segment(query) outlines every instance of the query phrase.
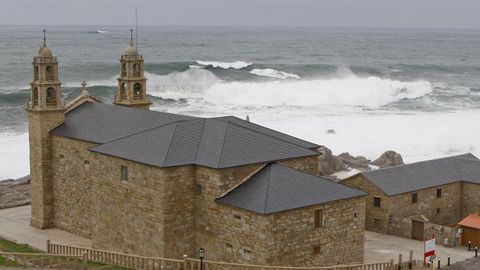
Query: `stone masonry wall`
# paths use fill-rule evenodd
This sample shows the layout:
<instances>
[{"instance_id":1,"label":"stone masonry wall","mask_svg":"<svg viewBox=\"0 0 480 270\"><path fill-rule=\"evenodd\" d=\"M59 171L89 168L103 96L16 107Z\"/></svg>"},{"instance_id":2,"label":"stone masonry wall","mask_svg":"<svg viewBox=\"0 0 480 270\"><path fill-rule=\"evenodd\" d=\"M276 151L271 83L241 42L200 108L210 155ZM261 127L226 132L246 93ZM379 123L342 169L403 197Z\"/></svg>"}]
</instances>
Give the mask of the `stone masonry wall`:
<instances>
[{"instance_id":1,"label":"stone masonry wall","mask_svg":"<svg viewBox=\"0 0 480 270\"><path fill-rule=\"evenodd\" d=\"M405 218L419 214L423 215L432 223L440 225L453 225L460 221L461 215L462 186L460 182L450 184L421 190L397 195L390 198L391 203L390 210L391 215L389 233L397 235L411 235L411 231L403 232L395 228L395 225ZM417 203L412 203L412 195L416 193L417 195ZM441 189L442 193L441 197L437 199L437 189Z\"/></svg>"},{"instance_id":2,"label":"stone masonry wall","mask_svg":"<svg viewBox=\"0 0 480 270\"><path fill-rule=\"evenodd\" d=\"M64 114L63 110L46 110L40 111L32 110L28 110L29 128L30 165L31 183L32 208L31 213L31 225L38 228L47 228L53 226L53 201L54 201L52 188L53 184L52 167L53 163L52 158L52 146L50 130L64 122Z\"/></svg>"},{"instance_id":3,"label":"stone masonry wall","mask_svg":"<svg viewBox=\"0 0 480 270\"><path fill-rule=\"evenodd\" d=\"M479 214L480 212L480 184L476 184L464 182L462 184L463 193L462 208L462 214L461 218L463 219L464 218L470 214Z\"/></svg>"},{"instance_id":4,"label":"stone masonry wall","mask_svg":"<svg viewBox=\"0 0 480 270\"><path fill-rule=\"evenodd\" d=\"M95 156L88 149L96 145L93 143L69 139L64 137L56 136L52 136L52 161L54 204L54 226L87 238L91 238L92 215L91 184L92 178L97 173L93 163L95 162Z\"/></svg>"},{"instance_id":5,"label":"stone masonry wall","mask_svg":"<svg viewBox=\"0 0 480 270\"><path fill-rule=\"evenodd\" d=\"M194 166L186 166L167 168L158 168L96 153L96 164L98 172L92 183L94 212L94 224L92 236L94 248L97 248L147 256L180 258L182 254L190 253L193 240L192 195L191 189L194 177ZM128 170L128 181L121 181L121 166L126 166Z\"/></svg>"},{"instance_id":6,"label":"stone masonry wall","mask_svg":"<svg viewBox=\"0 0 480 270\"><path fill-rule=\"evenodd\" d=\"M270 215L271 227L273 234L269 244L269 262L274 265L307 266L326 266L338 264L355 263L363 263L364 234L365 214L365 197L359 197L340 201L287 211ZM323 209L323 225L319 228L314 228L314 210ZM314 254L314 246L319 246L319 253Z\"/></svg>"},{"instance_id":7,"label":"stone masonry wall","mask_svg":"<svg viewBox=\"0 0 480 270\"><path fill-rule=\"evenodd\" d=\"M388 229L390 209L390 197L374 185L362 175L357 175L346 179L339 182L346 185L363 191L369 193L365 198L366 205L365 228L366 230L373 231L381 233L387 233ZM374 207L374 197L378 197L381 198L381 207Z\"/></svg>"}]
</instances>

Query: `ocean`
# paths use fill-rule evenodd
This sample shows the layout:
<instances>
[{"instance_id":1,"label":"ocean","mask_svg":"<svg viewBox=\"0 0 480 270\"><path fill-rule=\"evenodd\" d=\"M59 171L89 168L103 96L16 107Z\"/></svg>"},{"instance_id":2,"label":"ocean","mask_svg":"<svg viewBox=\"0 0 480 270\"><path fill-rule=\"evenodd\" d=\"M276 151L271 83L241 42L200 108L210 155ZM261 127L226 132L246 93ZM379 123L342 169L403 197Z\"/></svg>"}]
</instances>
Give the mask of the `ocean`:
<instances>
[{"instance_id":1,"label":"ocean","mask_svg":"<svg viewBox=\"0 0 480 270\"><path fill-rule=\"evenodd\" d=\"M335 154L346 152L374 159L387 150L395 150L402 154L406 163L468 152L480 155L480 30L402 29L320 28L300 28L139 26L138 46L145 59L146 77L153 110L207 117L229 115L245 118L249 116L251 121L331 148ZM0 26L0 179L14 178L29 174L28 151L27 117L24 106L29 97L29 83L32 78L32 59L42 42L42 26ZM63 99L69 101L81 92L81 81L86 80L89 93L108 103L113 99L119 69L119 58L129 39L129 26L48 26L47 43L59 60L59 76L63 84Z\"/></svg>"}]
</instances>

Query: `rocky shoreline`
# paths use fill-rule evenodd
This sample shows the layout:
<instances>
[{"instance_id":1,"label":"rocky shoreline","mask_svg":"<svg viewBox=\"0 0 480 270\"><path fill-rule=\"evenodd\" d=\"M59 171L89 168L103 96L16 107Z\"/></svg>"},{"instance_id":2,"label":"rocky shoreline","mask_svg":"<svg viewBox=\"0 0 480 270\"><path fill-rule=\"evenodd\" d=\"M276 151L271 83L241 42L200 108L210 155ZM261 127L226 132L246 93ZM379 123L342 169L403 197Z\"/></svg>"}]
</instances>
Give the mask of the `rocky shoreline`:
<instances>
[{"instance_id":1,"label":"rocky shoreline","mask_svg":"<svg viewBox=\"0 0 480 270\"><path fill-rule=\"evenodd\" d=\"M31 203L30 189L30 175L29 175L16 179L9 179L0 181L0 209L10 208L20 206L27 205Z\"/></svg>"},{"instance_id":2,"label":"rocky shoreline","mask_svg":"<svg viewBox=\"0 0 480 270\"><path fill-rule=\"evenodd\" d=\"M362 156L353 156L348 153L342 153L337 156L333 155L331 150L324 146L317 148L317 150L320 154L319 157L319 171L320 175L334 180L338 180L338 177L332 174L343 172L362 171L400 165L404 164L401 155L393 151L388 151L383 154L377 159L372 161ZM0 182L0 209L10 208L20 206L31 204L30 187L30 175L29 175L16 179L7 179Z\"/></svg>"}]
</instances>

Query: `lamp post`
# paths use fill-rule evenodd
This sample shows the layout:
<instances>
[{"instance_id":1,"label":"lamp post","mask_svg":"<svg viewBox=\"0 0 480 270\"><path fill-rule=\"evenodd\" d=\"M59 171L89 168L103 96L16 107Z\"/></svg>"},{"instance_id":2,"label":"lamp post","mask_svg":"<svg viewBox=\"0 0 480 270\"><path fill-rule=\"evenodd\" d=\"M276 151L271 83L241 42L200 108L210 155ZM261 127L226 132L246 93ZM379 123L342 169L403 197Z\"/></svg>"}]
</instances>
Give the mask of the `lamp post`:
<instances>
[{"instance_id":1,"label":"lamp post","mask_svg":"<svg viewBox=\"0 0 480 270\"><path fill-rule=\"evenodd\" d=\"M205 250L204 248L200 248L199 250L200 266L200 270L203 270L203 261L205 254Z\"/></svg>"}]
</instances>

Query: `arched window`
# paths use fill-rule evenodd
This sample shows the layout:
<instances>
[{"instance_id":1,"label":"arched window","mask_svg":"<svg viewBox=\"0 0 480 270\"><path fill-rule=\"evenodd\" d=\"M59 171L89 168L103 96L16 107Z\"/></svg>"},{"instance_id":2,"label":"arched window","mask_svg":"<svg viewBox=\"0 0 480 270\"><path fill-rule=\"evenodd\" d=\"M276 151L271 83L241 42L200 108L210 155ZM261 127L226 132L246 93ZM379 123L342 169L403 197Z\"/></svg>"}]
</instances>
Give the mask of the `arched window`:
<instances>
[{"instance_id":1,"label":"arched window","mask_svg":"<svg viewBox=\"0 0 480 270\"><path fill-rule=\"evenodd\" d=\"M37 66L35 66L34 71L34 79L36 82L39 78L39 67Z\"/></svg>"},{"instance_id":2,"label":"arched window","mask_svg":"<svg viewBox=\"0 0 480 270\"><path fill-rule=\"evenodd\" d=\"M140 68L139 64L134 64L133 67L133 72L134 76L140 76Z\"/></svg>"},{"instance_id":3,"label":"arched window","mask_svg":"<svg viewBox=\"0 0 480 270\"><path fill-rule=\"evenodd\" d=\"M122 83L120 87L120 100L126 100L127 98L127 96L126 83Z\"/></svg>"},{"instance_id":4,"label":"arched window","mask_svg":"<svg viewBox=\"0 0 480 270\"><path fill-rule=\"evenodd\" d=\"M127 73L126 68L126 64L122 64L121 75L122 76L126 76L126 71Z\"/></svg>"},{"instance_id":5,"label":"arched window","mask_svg":"<svg viewBox=\"0 0 480 270\"><path fill-rule=\"evenodd\" d=\"M141 99L142 97L142 88L140 83L135 83L134 86L134 99Z\"/></svg>"},{"instance_id":6,"label":"arched window","mask_svg":"<svg viewBox=\"0 0 480 270\"><path fill-rule=\"evenodd\" d=\"M32 97L32 101L34 106L37 106L38 105L38 101L39 97L38 89L36 86L33 90Z\"/></svg>"},{"instance_id":7,"label":"arched window","mask_svg":"<svg viewBox=\"0 0 480 270\"><path fill-rule=\"evenodd\" d=\"M51 66L47 66L46 69L46 80L54 80L55 78L54 79L53 68Z\"/></svg>"},{"instance_id":8,"label":"arched window","mask_svg":"<svg viewBox=\"0 0 480 270\"><path fill-rule=\"evenodd\" d=\"M50 87L50 88L47 89L46 94L46 102L47 106L56 106L56 93L55 88Z\"/></svg>"}]
</instances>

